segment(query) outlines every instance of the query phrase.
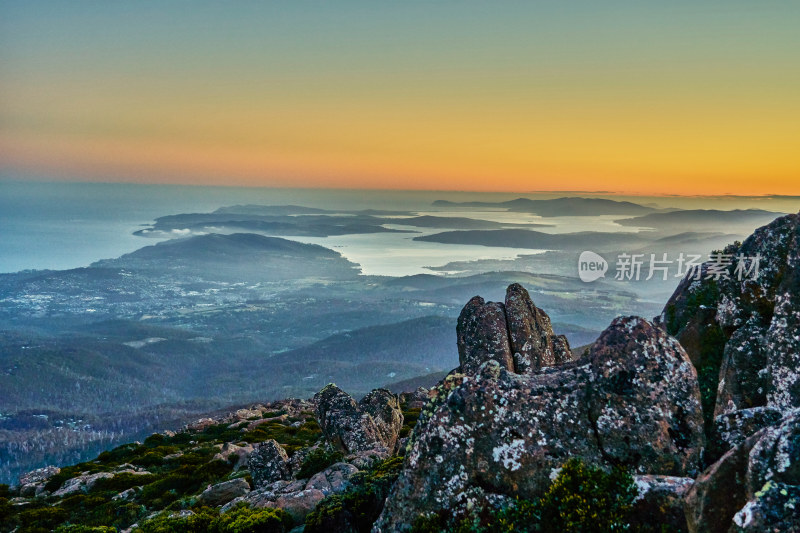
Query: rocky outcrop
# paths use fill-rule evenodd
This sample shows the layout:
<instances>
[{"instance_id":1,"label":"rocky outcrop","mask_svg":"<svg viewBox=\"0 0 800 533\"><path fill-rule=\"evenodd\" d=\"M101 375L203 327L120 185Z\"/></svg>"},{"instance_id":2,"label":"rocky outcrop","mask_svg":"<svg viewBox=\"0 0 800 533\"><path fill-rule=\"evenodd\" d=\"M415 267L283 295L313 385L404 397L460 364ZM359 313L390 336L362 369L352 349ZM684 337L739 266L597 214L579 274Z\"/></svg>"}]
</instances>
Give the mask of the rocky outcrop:
<instances>
[{"instance_id":1,"label":"rocky outcrop","mask_svg":"<svg viewBox=\"0 0 800 533\"><path fill-rule=\"evenodd\" d=\"M430 391L423 387L419 387L414 392L402 393L399 396L399 400L401 404L405 404L407 409L420 409L425 407L430 398Z\"/></svg>"},{"instance_id":2,"label":"rocky outcrop","mask_svg":"<svg viewBox=\"0 0 800 533\"><path fill-rule=\"evenodd\" d=\"M326 439L330 444L348 454L374 453L379 456L391 453L395 448L400 430L403 424L403 417L397 397L387 390L381 389L374 390L357 403L353 398L333 384L329 384L313 397L317 418Z\"/></svg>"},{"instance_id":3,"label":"rocky outcrop","mask_svg":"<svg viewBox=\"0 0 800 533\"><path fill-rule=\"evenodd\" d=\"M228 462L233 462L232 457L236 457L233 467L237 471L248 466L248 458L255 448L250 443L242 446L228 442L221 447L220 452L215 455L213 459Z\"/></svg>"},{"instance_id":4,"label":"rocky outcrop","mask_svg":"<svg viewBox=\"0 0 800 533\"><path fill-rule=\"evenodd\" d=\"M730 449L745 441L749 437L764 428L779 424L782 419L782 413L776 409L767 407L756 407L747 409L743 409L720 415L715 418L714 434L716 439L725 450Z\"/></svg>"},{"instance_id":5,"label":"rocky outcrop","mask_svg":"<svg viewBox=\"0 0 800 533\"><path fill-rule=\"evenodd\" d=\"M378 442L391 451L395 449L398 436L403 425L403 415L400 407L399 398L386 389L375 389L362 398L358 403L358 407L361 412L371 418L377 429Z\"/></svg>"},{"instance_id":6,"label":"rocky outcrop","mask_svg":"<svg viewBox=\"0 0 800 533\"><path fill-rule=\"evenodd\" d=\"M348 481L358 470L355 466L347 463L335 463L335 464L316 474L309 479L305 487L307 489L313 489L321 491L325 496L341 492L346 488Z\"/></svg>"},{"instance_id":7,"label":"rocky outcrop","mask_svg":"<svg viewBox=\"0 0 800 533\"><path fill-rule=\"evenodd\" d=\"M796 332L800 329L800 215L788 215L760 228L741 244L728 246L717 259L732 263L715 274L715 267L720 261L704 263L699 273L690 273L682 281L664 308L661 318L669 333L677 337L706 382L711 394L717 393L705 401L707 420L739 410L766 406L781 410L800 407L800 339ZM751 271L737 270L740 257L746 259L742 264ZM756 277L753 261L758 258Z\"/></svg>"},{"instance_id":8,"label":"rocky outcrop","mask_svg":"<svg viewBox=\"0 0 800 533\"><path fill-rule=\"evenodd\" d=\"M508 287L504 303L486 302L479 296L473 297L462 310L457 322L457 340L461 374L474 375L480 366L488 360L496 361L503 369L520 374L532 373L545 366L550 366L571 360L572 356L566 337L554 335L549 317L545 312L534 305L528 292L519 284L513 284Z\"/></svg>"},{"instance_id":9,"label":"rocky outcrop","mask_svg":"<svg viewBox=\"0 0 800 533\"><path fill-rule=\"evenodd\" d=\"M800 531L800 410L795 410L787 415L779 425L762 429L733 448L699 477L686 496L686 514L690 532L765 531Z\"/></svg>"},{"instance_id":10,"label":"rocky outcrop","mask_svg":"<svg viewBox=\"0 0 800 533\"><path fill-rule=\"evenodd\" d=\"M352 465L344 463L335 463L321 472L317 473L308 480L279 480L254 490L241 497L235 498L221 508L224 512L243 502L255 508L269 507L282 509L288 512L296 523L302 523L306 516L327 496L345 491L349 486L349 480L358 470Z\"/></svg>"},{"instance_id":11,"label":"rocky outcrop","mask_svg":"<svg viewBox=\"0 0 800 533\"><path fill-rule=\"evenodd\" d=\"M203 491L198 498L198 503L202 505L211 506L221 506L238 497L240 497L250 492L250 487L246 480L238 478L209 486Z\"/></svg>"},{"instance_id":12,"label":"rocky outcrop","mask_svg":"<svg viewBox=\"0 0 800 533\"><path fill-rule=\"evenodd\" d=\"M684 476L697 474L703 442L701 409L696 374L683 348L662 330L642 318L628 317L615 320L581 360L542 369L537 373L521 375L510 371L488 352L476 375L451 376L439 389L418 423L401 473L374 531L402 531L418 514L447 512L457 514L469 508L501 502L508 497L533 498L540 496L550 483L550 475L573 455L599 465L624 465L635 473Z\"/></svg>"},{"instance_id":13,"label":"rocky outcrop","mask_svg":"<svg viewBox=\"0 0 800 533\"><path fill-rule=\"evenodd\" d=\"M262 488L276 481L291 479L291 469L289 465L289 458L285 451L277 441L271 439L255 446L253 451L248 455L248 468L256 488Z\"/></svg>"},{"instance_id":14,"label":"rocky outcrop","mask_svg":"<svg viewBox=\"0 0 800 533\"><path fill-rule=\"evenodd\" d=\"M476 296L471 299L462 310L457 323L457 341L460 367L460 371L465 374L475 374L482 363L488 360L496 361L500 367L510 371L514 371L514 364L509 341L504 305L496 302L485 302L483 298Z\"/></svg>"},{"instance_id":15,"label":"rocky outcrop","mask_svg":"<svg viewBox=\"0 0 800 533\"><path fill-rule=\"evenodd\" d=\"M527 290L520 285L515 283L507 288L505 300L505 308L510 346L514 361L514 371L518 373L528 373L535 371L544 366L553 366L567 361L572 358L568 341L565 336L554 334L549 316L541 309L535 306Z\"/></svg>"},{"instance_id":16,"label":"rocky outcrop","mask_svg":"<svg viewBox=\"0 0 800 533\"><path fill-rule=\"evenodd\" d=\"M64 483L58 490L53 493L53 497L62 497L73 494L90 491L99 480L113 478L114 474L107 472L98 472L100 473L88 474L83 474L72 478L64 482Z\"/></svg>"},{"instance_id":17,"label":"rocky outcrop","mask_svg":"<svg viewBox=\"0 0 800 533\"><path fill-rule=\"evenodd\" d=\"M48 480L60 472L62 470L54 465L51 465L25 473L19 477L19 495L25 497L30 497L41 494L44 490L44 487Z\"/></svg>"},{"instance_id":18,"label":"rocky outcrop","mask_svg":"<svg viewBox=\"0 0 800 533\"><path fill-rule=\"evenodd\" d=\"M589 404L589 415L605 459L612 464L625 464L638 473L678 475L696 474L704 444L701 406L696 373L683 349L677 341L646 320L635 317L623 317L614 320L593 345L588 355L591 382Z\"/></svg>"}]
</instances>

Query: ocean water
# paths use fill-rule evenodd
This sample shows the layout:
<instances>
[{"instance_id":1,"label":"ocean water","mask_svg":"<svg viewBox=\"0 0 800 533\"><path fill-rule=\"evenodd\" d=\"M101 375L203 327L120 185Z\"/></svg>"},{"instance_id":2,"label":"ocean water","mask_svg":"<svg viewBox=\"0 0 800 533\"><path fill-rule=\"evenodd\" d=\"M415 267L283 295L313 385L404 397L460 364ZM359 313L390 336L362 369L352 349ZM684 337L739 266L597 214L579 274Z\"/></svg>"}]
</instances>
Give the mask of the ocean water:
<instances>
[{"instance_id":1,"label":"ocean water","mask_svg":"<svg viewBox=\"0 0 800 533\"><path fill-rule=\"evenodd\" d=\"M434 200L499 202L523 196L513 193L492 193L284 189L192 186L18 181L0 179L0 273L31 269L65 269L86 266L97 260L115 257L155 243L158 239L134 236L133 232L151 224L157 217L171 214L212 211L220 207L241 204L285 205L290 204L338 210L380 209L408 211L431 215L472 217L507 223L545 223L554 225L535 229L555 233L579 231L636 231L640 228L623 227L614 222L615 217L564 217L544 219L535 215L488 209L454 209L438 210L431 205ZM530 254L537 250L428 243L411 240L416 235L433 233L443 230L425 229L416 234L397 233L292 239L322 245L338 251L361 266L365 274L398 276L428 272L426 266L440 266L451 261L485 259L512 259L521 253ZM797 198L771 199L721 198L716 199L615 197L661 207L709 208L728 209L752 207L790 212L797 210ZM565 193L525 194L526 197L550 198L569 195Z\"/></svg>"},{"instance_id":2,"label":"ocean water","mask_svg":"<svg viewBox=\"0 0 800 533\"><path fill-rule=\"evenodd\" d=\"M443 215L430 209L433 200L445 198L456 201L482 200L499 201L516 197L508 194L478 195L468 193L394 192L147 185L94 183L57 183L0 181L0 272L6 273L29 269L66 269L86 266L97 260L115 257L155 243L160 239L137 237L133 232L151 224L157 217L171 214L212 211L220 207L239 204L285 205L294 204L320 208L349 210L364 209L410 210ZM365 274L398 276L429 272L425 267L442 265L450 261L469 259L512 259L521 251L515 249L460 245L443 245L410 240L416 235L432 233L440 230L427 230L418 234L396 233L339 236L324 238L294 238L303 242L316 243L337 250L349 259L360 264ZM539 217L522 214L510 215L501 211L454 211L445 213L452 216L469 216L507 222L537 222Z\"/></svg>"}]
</instances>

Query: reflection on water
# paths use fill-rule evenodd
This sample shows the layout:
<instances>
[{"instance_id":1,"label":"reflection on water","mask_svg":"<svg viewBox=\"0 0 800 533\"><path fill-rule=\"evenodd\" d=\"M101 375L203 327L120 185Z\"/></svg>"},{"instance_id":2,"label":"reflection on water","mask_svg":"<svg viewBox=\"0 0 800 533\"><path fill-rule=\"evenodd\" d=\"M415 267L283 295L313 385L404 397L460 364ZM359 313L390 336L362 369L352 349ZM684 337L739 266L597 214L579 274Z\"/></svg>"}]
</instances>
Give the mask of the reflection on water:
<instances>
[{"instance_id":1,"label":"reflection on water","mask_svg":"<svg viewBox=\"0 0 800 533\"><path fill-rule=\"evenodd\" d=\"M403 276L425 273L432 274L426 267L433 266L440 266L453 261L484 259L514 259L521 253L530 254L539 253L544 250L525 250L503 247L488 247L472 245L449 245L411 240L417 235L435 233L434 231L427 231L416 234L398 233L388 233L323 237L291 237L292 240L319 245L334 249L350 260L361 265L363 274L370 275Z\"/></svg>"}]
</instances>

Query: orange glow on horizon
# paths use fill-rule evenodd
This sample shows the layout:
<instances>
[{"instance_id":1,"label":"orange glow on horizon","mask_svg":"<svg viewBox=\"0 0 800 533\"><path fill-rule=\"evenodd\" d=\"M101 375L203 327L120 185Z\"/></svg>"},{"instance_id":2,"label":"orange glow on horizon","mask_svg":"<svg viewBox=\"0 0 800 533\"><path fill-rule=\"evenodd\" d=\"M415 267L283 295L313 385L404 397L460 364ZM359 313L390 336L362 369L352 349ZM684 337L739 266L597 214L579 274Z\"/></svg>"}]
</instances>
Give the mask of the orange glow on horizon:
<instances>
[{"instance_id":1,"label":"orange glow on horizon","mask_svg":"<svg viewBox=\"0 0 800 533\"><path fill-rule=\"evenodd\" d=\"M581 8L521 3L501 12L476 3L469 10L458 4L375 6L347 2L311 10L301 6L241 5L241 11L205 6L188 13L171 4L155 9L109 4L92 7L69 4L52 11L28 2L0 7L0 31L4 36L0 78L0 179L28 178L281 187L483 191L604 190L630 194L720 195L800 194L800 77L796 68L798 6L681 6L652 3L613 8L585 1Z\"/></svg>"}]
</instances>

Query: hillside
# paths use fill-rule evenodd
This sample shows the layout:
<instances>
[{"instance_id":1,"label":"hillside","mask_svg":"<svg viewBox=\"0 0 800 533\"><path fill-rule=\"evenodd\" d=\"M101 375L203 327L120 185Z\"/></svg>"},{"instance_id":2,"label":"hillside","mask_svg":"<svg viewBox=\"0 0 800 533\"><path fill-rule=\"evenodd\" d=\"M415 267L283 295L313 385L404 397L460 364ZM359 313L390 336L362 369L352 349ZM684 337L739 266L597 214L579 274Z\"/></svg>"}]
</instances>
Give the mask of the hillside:
<instances>
[{"instance_id":1,"label":"hillside","mask_svg":"<svg viewBox=\"0 0 800 533\"><path fill-rule=\"evenodd\" d=\"M313 277L325 279L352 279L359 274L358 266L346 260L338 253L321 246L249 233L235 233L226 235L216 234L201 235L180 239L175 239L148 246L117 258L95 262L91 267L109 269L118 268L142 271L178 272L186 276L197 276L207 279L246 281L274 281Z\"/></svg>"},{"instance_id":2,"label":"hillside","mask_svg":"<svg viewBox=\"0 0 800 533\"><path fill-rule=\"evenodd\" d=\"M432 204L437 207L467 207L505 209L509 211L530 213L545 217L574 216L621 215L635 216L655 212L654 208L626 201L622 201L599 198L565 197L556 199L540 200L535 200L523 198L502 202L451 202L439 199Z\"/></svg>"},{"instance_id":3,"label":"hillside","mask_svg":"<svg viewBox=\"0 0 800 533\"><path fill-rule=\"evenodd\" d=\"M397 395L379 388L356 400L335 384L324 385L310 400L291 399L251 406L222 416L201 419L177 432L163 432L100 454L95 460L63 468L51 467L24 475L15 487L0 486L0 531L74 530L69 526L130 528L134 531L254 532L549 531L796 531L800 527L797 500L800 495L800 403L798 367L800 315L800 214L777 219L724 252L762 259L759 275L739 280L732 264L721 276L713 276L713 263L704 263L699 280L687 275L654 321L635 316L617 316L592 345L576 351L564 336L554 333L550 317L520 284L509 285L501 302L472 297L462 309L454 329L459 365L433 387ZM334 346L355 350L347 336L336 336L308 351L307 358L322 358ZM285 364L302 356L299 352L276 357ZM418 278L409 282L424 287L430 280ZM434 320L420 319L417 326L434 325ZM388 337L398 333L372 327ZM346 362L359 362L355 352Z\"/></svg>"}]
</instances>

